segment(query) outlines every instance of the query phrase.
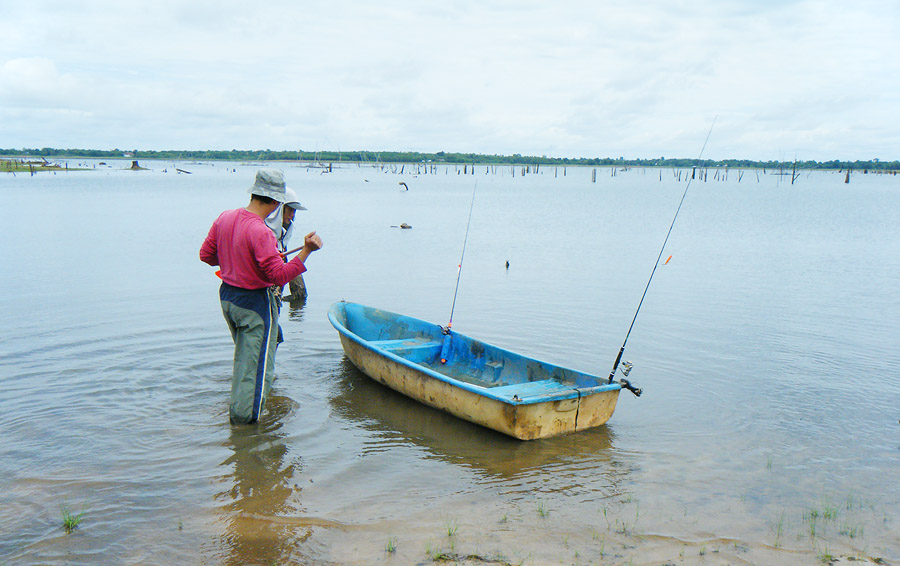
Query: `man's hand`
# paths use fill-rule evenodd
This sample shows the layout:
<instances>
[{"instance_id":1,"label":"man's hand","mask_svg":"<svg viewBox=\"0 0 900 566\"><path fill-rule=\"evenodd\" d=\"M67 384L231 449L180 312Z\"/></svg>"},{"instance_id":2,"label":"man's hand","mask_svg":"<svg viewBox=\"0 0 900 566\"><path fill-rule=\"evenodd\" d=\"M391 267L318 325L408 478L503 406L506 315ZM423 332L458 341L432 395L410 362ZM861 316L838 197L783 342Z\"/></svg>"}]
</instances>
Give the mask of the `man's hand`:
<instances>
[{"instance_id":1,"label":"man's hand","mask_svg":"<svg viewBox=\"0 0 900 566\"><path fill-rule=\"evenodd\" d=\"M304 239L304 246L309 252L316 251L322 248L323 243L320 237L313 231L306 235Z\"/></svg>"}]
</instances>

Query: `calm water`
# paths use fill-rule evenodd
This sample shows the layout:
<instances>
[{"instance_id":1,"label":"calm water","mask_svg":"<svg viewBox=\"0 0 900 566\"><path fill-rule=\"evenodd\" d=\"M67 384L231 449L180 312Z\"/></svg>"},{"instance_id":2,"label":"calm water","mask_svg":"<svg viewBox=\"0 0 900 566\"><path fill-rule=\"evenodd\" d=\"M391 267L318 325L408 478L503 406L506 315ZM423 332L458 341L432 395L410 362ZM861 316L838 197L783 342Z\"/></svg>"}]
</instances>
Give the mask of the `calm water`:
<instances>
[{"instance_id":1,"label":"calm water","mask_svg":"<svg viewBox=\"0 0 900 566\"><path fill-rule=\"evenodd\" d=\"M636 362L631 377L646 389L640 400L624 392L610 424L576 436L521 443L423 407L371 382L347 363L325 311L342 298L445 324L449 314L472 194L475 200L454 321L459 332L548 361L605 376L616 356L684 188L672 170L597 171L543 167L537 175L478 166L475 176L444 166L429 174L347 166L329 173L285 163L286 177L310 211L299 214L298 234L316 228L326 245L308 261L309 301L281 313L286 340L278 352L275 389L259 426L232 428L226 414L233 348L218 305L216 276L196 255L208 227L220 211L245 205L255 165L145 162L150 171L126 171L127 161L78 173L0 176L0 305L6 322L0 347L0 564L220 564L416 564L443 552L534 564L734 562L815 564L823 554L900 559L900 177L855 174L848 186L838 173L805 174L798 180L752 172L693 183L664 255L627 346L626 358ZM64 533L61 510L85 514L77 531Z\"/></svg>"}]
</instances>

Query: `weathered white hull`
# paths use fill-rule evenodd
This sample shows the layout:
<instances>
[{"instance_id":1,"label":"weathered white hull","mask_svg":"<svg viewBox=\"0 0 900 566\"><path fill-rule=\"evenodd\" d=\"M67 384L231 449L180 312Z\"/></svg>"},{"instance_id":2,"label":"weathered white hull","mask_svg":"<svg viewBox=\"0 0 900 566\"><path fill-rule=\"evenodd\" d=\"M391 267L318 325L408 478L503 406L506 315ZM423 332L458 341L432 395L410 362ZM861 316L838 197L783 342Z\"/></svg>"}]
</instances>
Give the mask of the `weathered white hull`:
<instances>
[{"instance_id":1,"label":"weathered white hull","mask_svg":"<svg viewBox=\"0 0 900 566\"><path fill-rule=\"evenodd\" d=\"M451 380L440 379L415 365L396 360L341 333L341 341L345 354L354 365L369 377L419 402L444 411L466 420L523 440L542 438L571 433L605 424L614 412L620 389L614 388L604 391L579 394L571 398L533 402L507 401L488 396L470 388L461 388Z\"/></svg>"}]
</instances>

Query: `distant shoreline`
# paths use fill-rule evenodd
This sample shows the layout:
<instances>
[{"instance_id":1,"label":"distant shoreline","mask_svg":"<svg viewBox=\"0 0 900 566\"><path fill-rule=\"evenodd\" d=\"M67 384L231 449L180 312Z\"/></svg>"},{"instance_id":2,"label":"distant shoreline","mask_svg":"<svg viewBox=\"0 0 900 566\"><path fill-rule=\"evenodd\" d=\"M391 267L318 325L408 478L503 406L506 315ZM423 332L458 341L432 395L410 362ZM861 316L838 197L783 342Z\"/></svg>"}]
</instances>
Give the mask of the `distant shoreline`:
<instances>
[{"instance_id":1,"label":"distant shoreline","mask_svg":"<svg viewBox=\"0 0 900 566\"><path fill-rule=\"evenodd\" d=\"M44 148L40 149L0 149L0 158L13 159L76 159L80 158L101 159L230 161L263 161L308 162L321 164L338 163L360 164L407 163L439 165L443 164L511 166L609 166L632 167L687 168L692 167L750 169L843 170L893 172L900 171L900 161L882 161L878 159L849 161L763 161L734 159L720 160L681 158L559 158L543 156L501 155L438 152L434 153L379 151L316 152L296 151L246 150L145 150L124 151L119 149L109 150Z\"/></svg>"}]
</instances>

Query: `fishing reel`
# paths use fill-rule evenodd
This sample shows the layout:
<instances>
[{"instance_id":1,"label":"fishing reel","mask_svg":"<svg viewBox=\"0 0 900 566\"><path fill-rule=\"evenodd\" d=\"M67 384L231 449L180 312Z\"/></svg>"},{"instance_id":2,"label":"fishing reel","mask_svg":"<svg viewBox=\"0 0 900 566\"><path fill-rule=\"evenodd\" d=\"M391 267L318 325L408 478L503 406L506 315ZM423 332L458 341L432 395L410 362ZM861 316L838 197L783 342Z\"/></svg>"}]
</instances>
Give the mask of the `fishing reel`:
<instances>
[{"instance_id":1,"label":"fishing reel","mask_svg":"<svg viewBox=\"0 0 900 566\"><path fill-rule=\"evenodd\" d=\"M636 384L632 384L627 378L633 368L633 363L630 361L625 361L618 368L623 376L619 381L620 385L631 392L638 398L642 393L642 389Z\"/></svg>"}]
</instances>

